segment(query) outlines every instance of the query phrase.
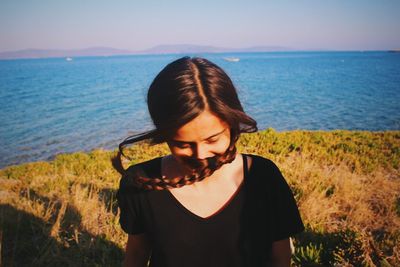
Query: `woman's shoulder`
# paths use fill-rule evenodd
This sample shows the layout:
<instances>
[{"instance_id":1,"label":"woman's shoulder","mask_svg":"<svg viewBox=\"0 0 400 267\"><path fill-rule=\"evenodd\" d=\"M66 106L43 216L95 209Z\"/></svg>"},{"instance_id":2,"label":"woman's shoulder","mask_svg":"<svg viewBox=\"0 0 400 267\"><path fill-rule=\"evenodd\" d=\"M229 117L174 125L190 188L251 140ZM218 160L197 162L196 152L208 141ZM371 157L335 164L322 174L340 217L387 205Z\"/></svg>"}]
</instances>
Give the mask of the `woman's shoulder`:
<instances>
[{"instance_id":1,"label":"woman's shoulder","mask_svg":"<svg viewBox=\"0 0 400 267\"><path fill-rule=\"evenodd\" d=\"M258 184L264 184L262 185L271 184L281 183L284 178L280 170L276 164L271 160L265 157L257 155L251 154L244 154L252 158L252 163L249 170L249 174L250 180Z\"/></svg>"},{"instance_id":2,"label":"woman's shoulder","mask_svg":"<svg viewBox=\"0 0 400 267\"><path fill-rule=\"evenodd\" d=\"M120 189L124 189L129 188L132 190L137 189L136 182L135 184L135 179L138 177L152 178L156 178L160 176L161 167L161 163L162 157L158 157L152 159L135 164L134 164L127 168L126 173L121 177L120 184Z\"/></svg>"},{"instance_id":3,"label":"woman's shoulder","mask_svg":"<svg viewBox=\"0 0 400 267\"><path fill-rule=\"evenodd\" d=\"M271 160L265 157L259 155L251 154L242 154L244 155L251 158L252 163L251 168L258 169L267 169L274 170L279 167Z\"/></svg>"}]
</instances>

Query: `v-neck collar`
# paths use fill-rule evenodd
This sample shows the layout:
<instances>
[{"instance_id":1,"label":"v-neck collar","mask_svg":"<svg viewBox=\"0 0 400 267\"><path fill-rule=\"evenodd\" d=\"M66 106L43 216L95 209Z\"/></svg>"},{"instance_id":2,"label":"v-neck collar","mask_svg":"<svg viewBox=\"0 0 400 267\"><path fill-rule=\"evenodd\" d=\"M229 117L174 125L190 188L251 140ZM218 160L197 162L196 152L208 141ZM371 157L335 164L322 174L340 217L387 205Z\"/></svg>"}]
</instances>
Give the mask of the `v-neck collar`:
<instances>
[{"instance_id":1,"label":"v-neck collar","mask_svg":"<svg viewBox=\"0 0 400 267\"><path fill-rule=\"evenodd\" d=\"M168 199L172 201L179 209L191 217L198 220L206 222L216 218L217 217L231 206L232 206L234 202L238 199L238 196L243 189L246 178L247 179L249 171L248 167L247 160L248 155L242 153L243 163L243 172L244 174L243 179L238 187L235 191L227 200L223 205L210 215L206 217L200 216L191 211L187 208L174 196L170 190L163 190ZM161 170L161 166L162 158L160 158L158 166L159 168L159 178L162 174Z\"/></svg>"}]
</instances>

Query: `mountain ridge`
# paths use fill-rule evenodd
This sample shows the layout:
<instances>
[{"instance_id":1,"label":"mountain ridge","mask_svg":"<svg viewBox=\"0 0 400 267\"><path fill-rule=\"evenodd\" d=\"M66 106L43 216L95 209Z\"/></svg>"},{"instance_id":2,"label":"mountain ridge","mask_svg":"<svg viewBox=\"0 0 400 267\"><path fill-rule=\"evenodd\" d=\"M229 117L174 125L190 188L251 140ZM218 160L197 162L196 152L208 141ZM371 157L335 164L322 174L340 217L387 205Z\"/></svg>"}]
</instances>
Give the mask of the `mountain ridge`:
<instances>
[{"instance_id":1,"label":"mountain ridge","mask_svg":"<svg viewBox=\"0 0 400 267\"><path fill-rule=\"evenodd\" d=\"M203 45L181 44L173 44L171 45L160 45L147 49L135 51L131 50L108 47L97 46L80 49L27 49L11 51L0 52L0 59L28 59L47 58L70 57L101 56L135 55L148 54L170 54L205 53L243 52L263 52L286 51L293 51L293 49L279 46L257 46L245 48L229 48Z\"/></svg>"}]
</instances>

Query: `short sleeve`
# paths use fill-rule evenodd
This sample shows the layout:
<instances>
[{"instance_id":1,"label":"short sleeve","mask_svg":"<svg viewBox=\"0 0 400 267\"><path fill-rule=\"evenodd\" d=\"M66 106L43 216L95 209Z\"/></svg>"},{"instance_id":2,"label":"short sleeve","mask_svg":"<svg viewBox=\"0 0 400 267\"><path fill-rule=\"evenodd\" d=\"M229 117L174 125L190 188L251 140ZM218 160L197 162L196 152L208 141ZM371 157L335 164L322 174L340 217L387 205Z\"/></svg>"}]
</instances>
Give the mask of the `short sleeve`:
<instances>
[{"instance_id":1,"label":"short sleeve","mask_svg":"<svg viewBox=\"0 0 400 267\"><path fill-rule=\"evenodd\" d=\"M300 232L304 231L304 226L295 200L292 192L289 186L285 180L279 169L272 161L272 170L271 174L272 184L271 188L273 189L271 195L273 222L272 237L274 241L276 241L288 238Z\"/></svg>"},{"instance_id":2,"label":"short sleeve","mask_svg":"<svg viewBox=\"0 0 400 267\"><path fill-rule=\"evenodd\" d=\"M120 212L120 217L119 221L122 229L129 234L137 234L144 233L145 231L143 223L142 213L143 193L133 186L132 177L127 175L122 177L120 181L120 185L116 195Z\"/></svg>"}]
</instances>

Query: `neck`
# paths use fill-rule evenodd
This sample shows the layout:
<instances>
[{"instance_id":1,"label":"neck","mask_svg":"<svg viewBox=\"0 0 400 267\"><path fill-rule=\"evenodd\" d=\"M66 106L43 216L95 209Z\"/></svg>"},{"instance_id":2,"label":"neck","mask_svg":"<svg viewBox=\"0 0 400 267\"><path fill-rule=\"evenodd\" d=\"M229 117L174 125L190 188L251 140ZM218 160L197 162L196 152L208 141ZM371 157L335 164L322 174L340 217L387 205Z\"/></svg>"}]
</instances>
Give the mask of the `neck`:
<instances>
[{"instance_id":1,"label":"neck","mask_svg":"<svg viewBox=\"0 0 400 267\"><path fill-rule=\"evenodd\" d=\"M241 171L242 173L242 167L241 163L242 155L237 153L235 159L230 163L225 164L211 175L198 182L185 186L181 189L185 188L191 190L191 188L195 192L201 193L213 191L217 190L218 192L222 188L226 188L232 186L236 188L239 186L242 180Z\"/></svg>"}]
</instances>

